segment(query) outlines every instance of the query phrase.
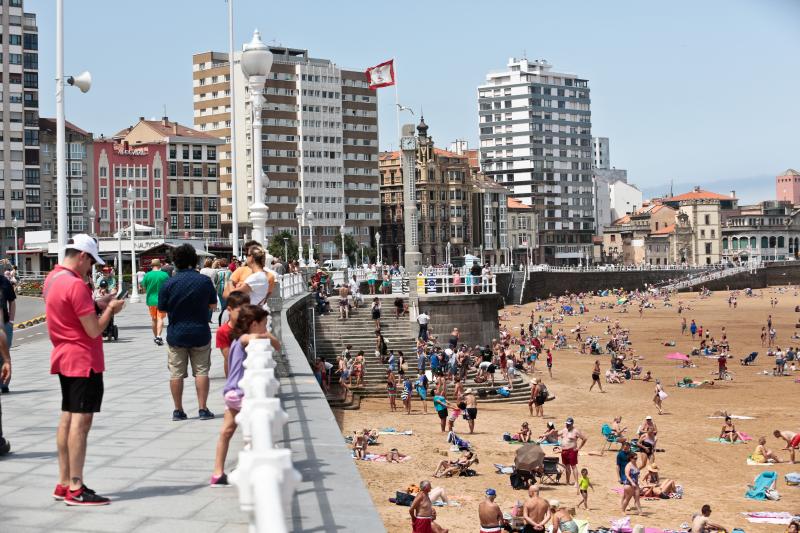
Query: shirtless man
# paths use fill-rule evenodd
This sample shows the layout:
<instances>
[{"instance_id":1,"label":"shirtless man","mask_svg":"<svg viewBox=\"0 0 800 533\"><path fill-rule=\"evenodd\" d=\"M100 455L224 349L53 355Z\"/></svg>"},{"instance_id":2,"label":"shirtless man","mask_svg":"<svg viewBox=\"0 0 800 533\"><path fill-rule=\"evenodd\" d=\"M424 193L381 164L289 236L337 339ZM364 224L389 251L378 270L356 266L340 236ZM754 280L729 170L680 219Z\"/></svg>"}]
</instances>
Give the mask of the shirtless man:
<instances>
[{"instance_id":1,"label":"shirtless man","mask_svg":"<svg viewBox=\"0 0 800 533\"><path fill-rule=\"evenodd\" d=\"M549 503L544 499L539 496L539 485L533 485L528 488L529 498L525 503L523 507L523 518L526 523L522 533L540 533L545 531L545 524L547 524L551 516Z\"/></svg>"},{"instance_id":2,"label":"shirtless man","mask_svg":"<svg viewBox=\"0 0 800 533\"><path fill-rule=\"evenodd\" d=\"M466 405L465 417L468 424L470 434L474 433L474 425L478 410L477 407L477 399L474 393L473 389L469 388L464 391L463 400Z\"/></svg>"},{"instance_id":3,"label":"shirtless man","mask_svg":"<svg viewBox=\"0 0 800 533\"><path fill-rule=\"evenodd\" d=\"M411 517L412 533L433 533L432 525L433 519L433 507L429 495L431 488L431 482L426 480L420 482L420 490L414 499L409 509L409 513Z\"/></svg>"},{"instance_id":4,"label":"shirtless man","mask_svg":"<svg viewBox=\"0 0 800 533\"><path fill-rule=\"evenodd\" d=\"M789 451L791 462L795 464L795 453L800 445L800 433L794 433L796 432L775 430L773 434L776 438L783 439L787 445L784 449Z\"/></svg>"},{"instance_id":5,"label":"shirtless man","mask_svg":"<svg viewBox=\"0 0 800 533\"><path fill-rule=\"evenodd\" d=\"M485 500L480 503L478 509L480 524L480 533L498 533L502 531L502 526L504 521L503 517L503 513L499 505L495 503L496 493L495 489L490 488L485 491Z\"/></svg>"},{"instance_id":6,"label":"shirtless man","mask_svg":"<svg viewBox=\"0 0 800 533\"><path fill-rule=\"evenodd\" d=\"M339 305L340 319L345 320L349 318L349 310L348 297L350 294L350 290L348 285L344 284L339 288Z\"/></svg>"},{"instance_id":7,"label":"shirtless man","mask_svg":"<svg viewBox=\"0 0 800 533\"><path fill-rule=\"evenodd\" d=\"M692 520L691 533L706 533L712 531L719 531L727 533L727 529L720 525L710 522L711 507L706 503L701 509L701 513L695 515Z\"/></svg>"},{"instance_id":8,"label":"shirtless man","mask_svg":"<svg viewBox=\"0 0 800 533\"><path fill-rule=\"evenodd\" d=\"M560 440L562 448L561 454L562 462L565 468L566 474L566 484L570 485L571 476L574 476L576 484L578 480L578 472L577 467L579 450L585 445L587 438L582 432L574 427L574 421L572 417L566 419L566 427L560 431ZM580 446L577 440L581 441Z\"/></svg>"}]
</instances>

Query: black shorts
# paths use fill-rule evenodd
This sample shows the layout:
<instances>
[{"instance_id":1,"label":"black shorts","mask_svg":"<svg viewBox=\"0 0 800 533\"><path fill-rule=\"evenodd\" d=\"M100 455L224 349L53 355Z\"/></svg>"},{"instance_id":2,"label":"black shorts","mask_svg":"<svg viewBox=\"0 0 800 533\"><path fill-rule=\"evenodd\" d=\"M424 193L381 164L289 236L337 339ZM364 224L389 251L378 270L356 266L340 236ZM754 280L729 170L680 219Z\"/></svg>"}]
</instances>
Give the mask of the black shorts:
<instances>
[{"instance_id":1,"label":"black shorts","mask_svg":"<svg viewBox=\"0 0 800 533\"><path fill-rule=\"evenodd\" d=\"M62 394L62 411L73 413L93 413L100 412L104 391L103 378L103 374L90 371L89 377L69 377L59 374L59 378Z\"/></svg>"},{"instance_id":2,"label":"black shorts","mask_svg":"<svg viewBox=\"0 0 800 533\"><path fill-rule=\"evenodd\" d=\"M476 408L467 408L466 411L466 415L468 416L464 417L468 420L475 420L477 416L478 409Z\"/></svg>"},{"instance_id":3,"label":"black shorts","mask_svg":"<svg viewBox=\"0 0 800 533\"><path fill-rule=\"evenodd\" d=\"M437 411L437 413L440 419L446 419L448 416L448 411L447 409L444 409Z\"/></svg>"}]
</instances>

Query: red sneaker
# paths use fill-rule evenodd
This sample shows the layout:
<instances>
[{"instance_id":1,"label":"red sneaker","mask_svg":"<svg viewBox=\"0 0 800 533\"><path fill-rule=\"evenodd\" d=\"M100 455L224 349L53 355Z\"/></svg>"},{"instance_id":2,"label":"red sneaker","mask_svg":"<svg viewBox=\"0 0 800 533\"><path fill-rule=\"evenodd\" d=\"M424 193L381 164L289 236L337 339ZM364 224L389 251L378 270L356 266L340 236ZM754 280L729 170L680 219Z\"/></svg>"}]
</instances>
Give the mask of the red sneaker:
<instances>
[{"instance_id":1,"label":"red sneaker","mask_svg":"<svg viewBox=\"0 0 800 533\"><path fill-rule=\"evenodd\" d=\"M54 500L60 501L64 500L67 494L68 485L62 485L58 483L55 488L52 496L53 496Z\"/></svg>"},{"instance_id":2,"label":"red sneaker","mask_svg":"<svg viewBox=\"0 0 800 533\"><path fill-rule=\"evenodd\" d=\"M76 491L67 490L67 494L64 500L65 504L71 506L93 506L108 505L110 502L109 498L103 497L98 495L93 491L84 485Z\"/></svg>"}]
</instances>

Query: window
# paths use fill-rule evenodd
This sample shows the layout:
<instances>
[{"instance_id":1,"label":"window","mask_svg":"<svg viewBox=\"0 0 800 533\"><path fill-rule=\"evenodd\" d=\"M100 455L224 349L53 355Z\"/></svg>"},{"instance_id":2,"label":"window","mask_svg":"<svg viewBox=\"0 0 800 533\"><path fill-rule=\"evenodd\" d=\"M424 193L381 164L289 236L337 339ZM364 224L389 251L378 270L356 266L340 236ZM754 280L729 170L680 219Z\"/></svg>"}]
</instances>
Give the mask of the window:
<instances>
[{"instance_id":1,"label":"window","mask_svg":"<svg viewBox=\"0 0 800 533\"><path fill-rule=\"evenodd\" d=\"M194 226L192 226L196 229L201 229L203 228L204 220L204 216L202 215L194 215Z\"/></svg>"},{"instance_id":2,"label":"window","mask_svg":"<svg viewBox=\"0 0 800 533\"><path fill-rule=\"evenodd\" d=\"M187 145L183 145L182 148L182 159L187 160L189 159L189 146Z\"/></svg>"},{"instance_id":3,"label":"window","mask_svg":"<svg viewBox=\"0 0 800 533\"><path fill-rule=\"evenodd\" d=\"M197 160L203 159L202 158L202 146L194 145L192 147L192 159Z\"/></svg>"},{"instance_id":4,"label":"window","mask_svg":"<svg viewBox=\"0 0 800 533\"><path fill-rule=\"evenodd\" d=\"M106 178L108 174L108 168L105 166L101 166L99 169L99 176L102 178Z\"/></svg>"},{"instance_id":5,"label":"window","mask_svg":"<svg viewBox=\"0 0 800 533\"><path fill-rule=\"evenodd\" d=\"M183 197L183 211L187 212L190 211L191 205L191 199L187 197Z\"/></svg>"},{"instance_id":6,"label":"window","mask_svg":"<svg viewBox=\"0 0 800 533\"><path fill-rule=\"evenodd\" d=\"M161 169L159 168L154 168L153 173L153 178L157 180L161 178Z\"/></svg>"},{"instance_id":7,"label":"window","mask_svg":"<svg viewBox=\"0 0 800 533\"><path fill-rule=\"evenodd\" d=\"M705 243L705 253L707 254L711 254L712 252L712 244L710 243Z\"/></svg>"},{"instance_id":8,"label":"window","mask_svg":"<svg viewBox=\"0 0 800 533\"><path fill-rule=\"evenodd\" d=\"M195 197L197 198L194 198L194 211L203 211L203 199L199 197Z\"/></svg>"},{"instance_id":9,"label":"window","mask_svg":"<svg viewBox=\"0 0 800 533\"><path fill-rule=\"evenodd\" d=\"M206 153L208 161L209 160L216 160L216 147L210 147L210 146L206 148Z\"/></svg>"},{"instance_id":10,"label":"window","mask_svg":"<svg viewBox=\"0 0 800 533\"><path fill-rule=\"evenodd\" d=\"M705 215L704 218L705 225L710 225L710 215Z\"/></svg>"},{"instance_id":11,"label":"window","mask_svg":"<svg viewBox=\"0 0 800 533\"><path fill-rule=\"evenodd\" d=\"M185 229L189 229L190 227L191 216L189 215L184 215L183 218L183 226Z\"/></svg>"},{"instance_id":12,"label":"window","mask_svg":"<svg viewBox=\"0 0 800 533\"><path fill-rule=\"evenodd\" d=\"M195 177L202 177L202 165L200 164L195 164L193 165L192 166L192 176Z\"/></svg>"},{"instance_id":13,"label":"window","mask_svg":"<svg viewBox=\"0 0 800 533\"><path fill-rule=\"evenodd\" d=\"M208 201L208 211L214 212L218 210L218 199L214 198L209 198Z\"/></svg>"},{"instance_id":14,"label":"window","mask_svg":"<svg viewBox=\"0 0 800 533\"><path fill-rule=\"evenodd\" d=\"M174 229L177 229L178 223L178 219L177 215L173 215L175 214L171 215L170 216L170 227Z\"/></svg>"},{"instance_id":15,"label":"window","mask_svg":"<svg viewBox=\"0 0 800 533\"><path fill-rule=\"evenodd\" d=\"M182 163L182 176L185 177L189 177L190 175L190 164L188 163Z\"/></svg>"},{"instance_id":16,"label":"window","mask_svg":"<svg viewBox=\"0 0 800 533\"><path fill-rule=\"evenodd\" d=\"M168 171L170 176L174 177L177 176L177 162L173 161L169 162L169 167Z\"/></svg>"},{"instance_id":17,"label":"window","mask_svg":"<svg viewBox=\"0 0 800 533\"><path fill-rule=\"evenodd\" d=\"M172 144L170 145L169 146L169 158L172 159L176 159L177 155L177 150L176 145Z\"/></svg>"}]
</instances>

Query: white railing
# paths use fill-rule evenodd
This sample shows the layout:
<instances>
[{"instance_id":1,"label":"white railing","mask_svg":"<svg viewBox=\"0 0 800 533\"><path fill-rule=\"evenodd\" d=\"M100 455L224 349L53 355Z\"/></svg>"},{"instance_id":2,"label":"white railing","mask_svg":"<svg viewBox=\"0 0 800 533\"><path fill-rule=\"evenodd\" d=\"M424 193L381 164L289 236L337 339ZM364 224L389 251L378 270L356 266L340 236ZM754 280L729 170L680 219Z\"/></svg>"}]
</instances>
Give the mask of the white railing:
<instances>
[{"instance_id":1,"label":"white railing","mask_svg":"<svg viewBox=\"0 0 800 533\"><path fill-rule=\"evenodd\" d=\"M282 299L286 299L302 293L307 292L307 287L302 274L296 273L292 274L286 274L277 276L277 281L279 285L279 293Z\"/></svg>"},{"instance_id":2,"label":"white railing","mask_svg":"<svg viewBox=\"0 0 800 533\"><path fill-rule=\"evenodd\" d=\"M668 291L678 290L703 284L707 282L745 272L753 272L759 268L759 263L753 262L754 263L714 271L660 287L660 289Z\"/></svg>"},{"instance_id":3,"label":"white railing","mask_svg":"<svg viewBox=\"0 0 800 533\"><path fill-rule=\"evenodd\" d=\"M497 294L497 279L495 275L487 276L460 276L457 281L453 275L417 275L416 280L418 294L475 294L484 293Z\"/></svg>"},{"instance_id":4,"label":"white railing","mask_svg":"<svg viewBox=\"0 0 800 533\"><path fill-rule=\"evenodd\" d=\"M583 266L556 266L545 264L529 265L528 272L546 271L563 272L593 272L616 271L665 271L688 270L697 270L724 269L724 265L719 264L711 265L683 265L679 264L661 265L642 264L640 265L619 265L615 264Z\"/></svg>"},{"instance_id":5,"label":"white railing","mask_svg":"<svg viewBox=\"0 0 800 533\"><path fill-rule=\"evenodd\" d=\"M246 350L247 356L244 362L245 372L239 385L244 392L241 411L236 415L236 422L241 427L245 446L239 453L237 467L229 477L238 490L241 510L249 513L250 531L256 533L287 533L286 516L290 508L294 492L302 477L293 467L290 449L276 447L288 418L277 397L279 383L275 375L276 364L268 339L251 340Z\"/></svg>"}]
</instances>

